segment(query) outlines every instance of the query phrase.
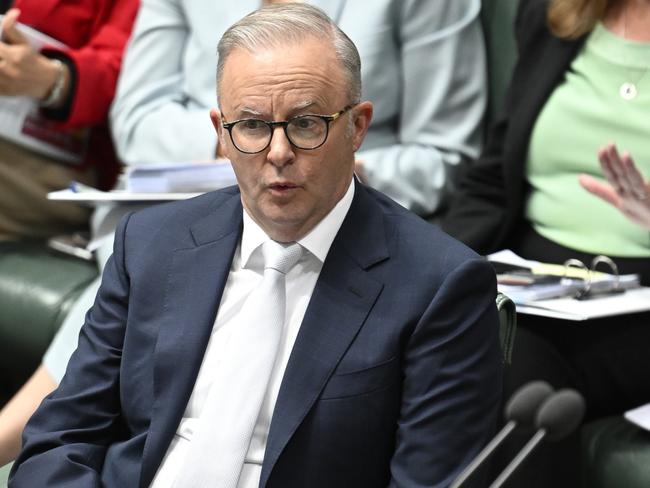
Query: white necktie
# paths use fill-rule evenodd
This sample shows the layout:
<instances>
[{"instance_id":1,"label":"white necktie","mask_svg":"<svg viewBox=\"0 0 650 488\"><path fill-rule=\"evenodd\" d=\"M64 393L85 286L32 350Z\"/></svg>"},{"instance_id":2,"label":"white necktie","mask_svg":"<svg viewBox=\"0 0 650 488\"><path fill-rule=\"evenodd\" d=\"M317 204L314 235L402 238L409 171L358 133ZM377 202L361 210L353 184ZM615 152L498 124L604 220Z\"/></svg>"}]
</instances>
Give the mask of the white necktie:
<instances>
[{"instance_id":1,"label":"white necktie","mask_svg":"<svg viewBox=\"0 0 650 488\"><path fill-rule=\"evenodd\" d=\"M185 461L173 488L236 488L274 364L285 319L286 298L285 287L285 274L301 259L302 247L296 243L286 246L274 241L266 241L262 247L264 262L264 278L246 300L242 308L245 317L232 332L227 349L216 371Z\"/></svg>"}]
</instances>

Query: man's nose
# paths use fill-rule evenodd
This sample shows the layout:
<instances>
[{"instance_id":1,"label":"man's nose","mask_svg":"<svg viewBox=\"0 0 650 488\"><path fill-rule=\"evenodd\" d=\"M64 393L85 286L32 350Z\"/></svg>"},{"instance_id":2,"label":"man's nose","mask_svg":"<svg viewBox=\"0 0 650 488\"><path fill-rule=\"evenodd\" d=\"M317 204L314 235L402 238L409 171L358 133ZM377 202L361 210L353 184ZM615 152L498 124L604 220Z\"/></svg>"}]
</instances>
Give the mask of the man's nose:
<instances>
[{"instance_id":1,"label":"man's nose","mask_svg":"<svg viewBox=\"0 0 650 488\"><path fill-rule=\"evenodd\" d=\"M283 128L279 126L275 126L273 131L268 153L267 158L272 164L278 167L281 167L292 162L295 157L293 147L289 141Z\"/></svg>"}]
</instances>

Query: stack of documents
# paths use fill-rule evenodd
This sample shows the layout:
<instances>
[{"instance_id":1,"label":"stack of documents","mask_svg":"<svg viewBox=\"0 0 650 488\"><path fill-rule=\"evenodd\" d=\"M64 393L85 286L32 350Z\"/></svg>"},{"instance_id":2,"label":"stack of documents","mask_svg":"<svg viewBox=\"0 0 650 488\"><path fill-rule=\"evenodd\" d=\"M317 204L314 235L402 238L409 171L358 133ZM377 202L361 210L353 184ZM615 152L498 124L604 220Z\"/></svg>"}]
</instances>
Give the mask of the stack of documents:
<instances>
[{"instance_id":1,"label":"stack of documents","mask_svg":"<svg viewBox=\"0 0 650 488\"><path fill-rule=\"evenodd\" d=\"M126 190L133 193L171 193L206 192L236 184L236 178L231 164L227 159L209 162L166 163L148 164L130 168L126 174Z\"/></svg>"},{"instance_id":2,"label":"stack of documents","mask_svg":"<svg viewBox=\"0 0 650 488\"><path fill-rule=\"evenodd\" d=\"M621 275L525 260L507 250L487 256L497 272L498 289L512 299L517 306L517 311L521 313L580 321L593 318L632 313L650 310L650 288L640 286L639 276L635 274ZM578 299L588 286L589 292L585 298Z\"/></svg>"},{"instance_id":3,"label":"stack of documents","mask_svg":"<svg viewBox=\"0 0 650 488\"><path fill-rule=\"evenodd\" d=\"M85 204L96 205L106 202L137 203L152 203L191 198L206 192L237 184L232 166L228 160L219 160L205 163L190 162L149 164L145 166L129 168L125 174L120 175L120 181L117 189L107 192L98 190L73 181L67 189L52 192L48 193L48 199L60 201L71 201Z\"/></svg>"},{"instance_id":4,"label":"stack of documents","mask_svg":"<svg viewBox=\"0 0 650 488\"><path fill-rule=\"evenodd\" d=\"M561 298L532 301L522 305L516 305L517 312L527 314L577 321L582 321L596 318L642 312L650 310L650 288L646 287L632 289L620 294L600 296L589 300L578 300L574 298Z\"/></svg>"},{"instance_id":5,"label":"stack of documents","mask_svg":"<svg viewBox=\"0 0 650 488\"><path fill-rule=\"evenodd\" d=\"M499 290L506 294L517 304L525 304L532 301L566 297L576 297L584 288L584 281L580 279L564 278L557 276L555 280L550 281L520 285L504 284L500 279L499 286ZM611 291L616 284L622 290L626 290L640 287L639 276L635 274L615 276L610 274L602 273L598 273L591 283L591 291L597 293ZM554 275L540 275L540 277L546 278Z\"/></svg>"},{"instance_id":6,"label":"stack of documents","mask_svg":"<svg viewBox=\"0 0 650 488\"><path fill-rule=\"evenodd\" d=\"M158 193L139 193L122 190L103 191L74 182L72 182L69 188L48 193L47 198L54 201L60 201L75 202L81 204L92 206L101 205L107 203L138 204L158 203L163 202L188 199L200 195L200 192Z\"/></svg>"}]
</instances>

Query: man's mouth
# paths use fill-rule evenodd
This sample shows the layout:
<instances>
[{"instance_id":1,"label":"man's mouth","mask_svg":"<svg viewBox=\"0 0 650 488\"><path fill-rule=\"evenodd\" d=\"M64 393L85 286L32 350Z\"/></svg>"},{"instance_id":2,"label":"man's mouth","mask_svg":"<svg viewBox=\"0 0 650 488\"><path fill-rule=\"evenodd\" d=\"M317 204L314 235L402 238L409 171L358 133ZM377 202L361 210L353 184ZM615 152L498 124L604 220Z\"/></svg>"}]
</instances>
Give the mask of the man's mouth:
<instances>
[{"instance_id":1,"label":"man's mouth","mask_svg":"<svg viewBox=\"0 0 650 488\"><path fill-rule=\"evenodd\" d=\"M298 188L298 185L288 182L282 182L280 183L275 183L268 185L269 189L276 191L286 191Z\"/></svg>"}]
</instances>

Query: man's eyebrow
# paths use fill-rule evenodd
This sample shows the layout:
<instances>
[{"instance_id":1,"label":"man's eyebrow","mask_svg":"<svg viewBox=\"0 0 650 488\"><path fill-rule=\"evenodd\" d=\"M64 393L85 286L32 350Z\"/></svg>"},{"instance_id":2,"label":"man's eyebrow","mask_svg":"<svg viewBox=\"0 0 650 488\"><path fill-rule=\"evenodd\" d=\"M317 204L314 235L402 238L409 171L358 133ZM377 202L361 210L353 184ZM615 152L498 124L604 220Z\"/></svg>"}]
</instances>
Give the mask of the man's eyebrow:
<instances>
[{"instance_id":1,"label":"man's eyebrow","mask_svg":"<svg viewBox=\"0 0 650 488\"><path fill-rule=\"evenodd\" d=\"M303 110L312 106L317 105L315 101L311 100L305 100L303 101L298 103L294 106L292 110L293 112L297 112Z\"/></svg>"},{"instance_id":2,"label":"man's eyebrow","mask_svg":"<svg viewBox=\"0 0 650 488\"><path fill-rule=\"evenodd\" d=\"M254 117L263 118L266 114L254 108L248 106L236 107L235 113L238 119L250 117ZM316 101L312 100L305 100L295 104L290 110L290 114L295 114L305 110L305 109L319 105Z\"/></svg>"},{"instance_id":3,"label":"man's eyebrow","mask_svg":"<svg viewBox=\"0 0 650 488\"><path fill-rule=\"evenodd\" d=\"M240 117L242 115L263 116L262 112L259 111L250 107L245 106L238 109L237 108L237 113Z\"/></svg>"}]
</instances>

